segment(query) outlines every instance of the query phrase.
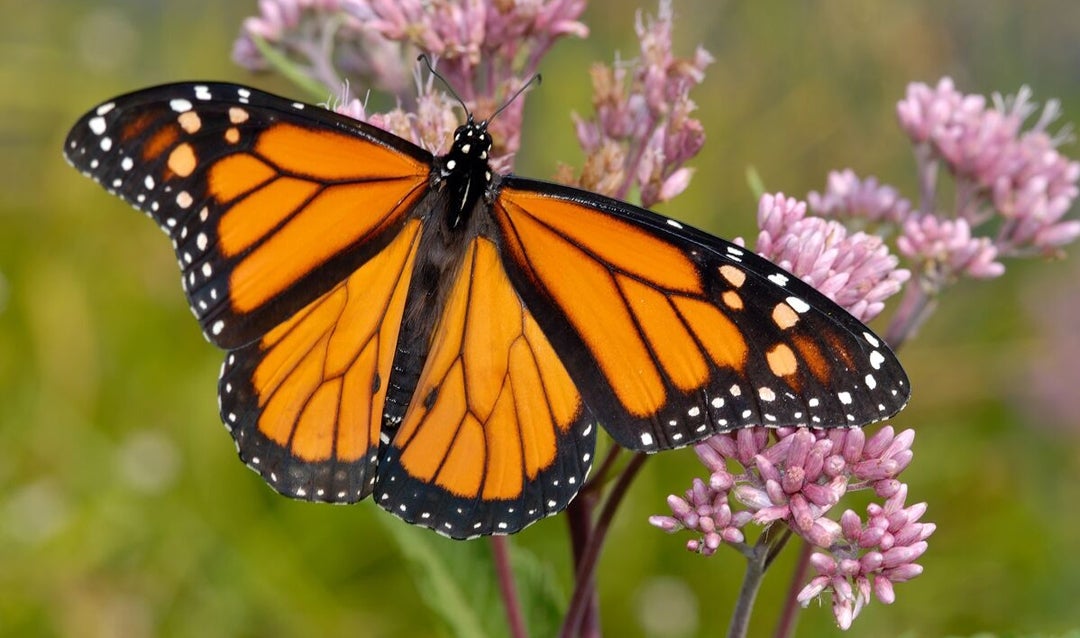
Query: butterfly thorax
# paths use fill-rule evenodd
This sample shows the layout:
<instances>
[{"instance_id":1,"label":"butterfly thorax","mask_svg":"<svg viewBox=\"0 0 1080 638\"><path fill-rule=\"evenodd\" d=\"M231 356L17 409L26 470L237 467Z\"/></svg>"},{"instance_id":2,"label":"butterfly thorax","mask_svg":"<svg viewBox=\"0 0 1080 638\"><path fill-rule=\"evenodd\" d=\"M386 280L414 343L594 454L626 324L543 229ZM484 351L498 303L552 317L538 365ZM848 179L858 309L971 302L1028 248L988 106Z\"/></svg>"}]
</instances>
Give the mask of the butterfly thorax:
<instances>
[{"instance_id":1,"label":"butterfly thorax","mask_svg":"<svg viewBox=\"0 0 1080 638\"><path fill-rule=\"evenodd\" d=\"M487 130L487 121L476 122L470 115L468 122L456 129L450 151L438 159L435 174L448 196L448 205L446 209L446 224L452 230L465 226L478 201L486 194L493 178L488 162L489 153L492 142Z\"/></svg>"}]
</instances>

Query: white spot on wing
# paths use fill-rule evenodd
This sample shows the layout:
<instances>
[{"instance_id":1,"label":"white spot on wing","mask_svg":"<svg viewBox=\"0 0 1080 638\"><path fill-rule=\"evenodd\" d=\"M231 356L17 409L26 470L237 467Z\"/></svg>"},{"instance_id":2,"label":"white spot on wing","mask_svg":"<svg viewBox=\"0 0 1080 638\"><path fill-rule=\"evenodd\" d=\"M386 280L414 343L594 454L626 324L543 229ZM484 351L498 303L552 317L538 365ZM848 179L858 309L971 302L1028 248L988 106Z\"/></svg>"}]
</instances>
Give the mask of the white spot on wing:
<instances>
[{"instance_id":1,"label":"white spot on wing","mask_svg":"<svg viewBox=\"0 0 1080 638\"><path fill-rule=\"evenodd\" d=\"M792 296L786 297L786 302L797 312L801 314L806 312L811 308L805 301L798 297Z\"/></svg>"},{"instance_id":2,"label":"white spot on wing","mask_svg":"<svg viewBox=\"0 0 1080 638\"><path fill-rule=\"evenodd\" d=\"M768 279L774 283L780 286L786 286L789 280L788 277L780 273L775 273L768 276Z\"/></svg>"}]
</instances>

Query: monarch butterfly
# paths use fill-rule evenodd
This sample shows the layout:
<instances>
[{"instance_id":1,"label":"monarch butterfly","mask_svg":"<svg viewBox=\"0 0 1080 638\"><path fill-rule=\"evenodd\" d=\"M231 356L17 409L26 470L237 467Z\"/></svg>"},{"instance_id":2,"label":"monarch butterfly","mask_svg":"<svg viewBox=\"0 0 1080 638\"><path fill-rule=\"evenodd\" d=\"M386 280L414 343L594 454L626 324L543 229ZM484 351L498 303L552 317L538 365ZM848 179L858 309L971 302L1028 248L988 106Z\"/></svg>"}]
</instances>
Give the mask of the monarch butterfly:
<instances>
[{"instance_id":1,"label":"monarch butterfly","mask_svg":"<svg viewBox=\"0 0 1080 638\"><path fill-rule=\"evenodd\" d=\"M512 533L569 505L591 467L598 424L626 448L650 452L688 445L715 433L752 425L832 427L867 424L900 411L910 394L905 373L886 344L858 321L798 278L743 248L634 205L569 187L491 171L487 122L472 119L457 129L450 152L438 157L390 133L326 110L234 84L180 83L142 90L109 100L81 117L67 137L64 154L72 165L153 219L172 240L190 306L209 341L228 352L219 379L219 411L243 461L283 495L310 500L351 504L373 494L377 504L407 521L455 538Z\"/></svg>"}]
</instances>

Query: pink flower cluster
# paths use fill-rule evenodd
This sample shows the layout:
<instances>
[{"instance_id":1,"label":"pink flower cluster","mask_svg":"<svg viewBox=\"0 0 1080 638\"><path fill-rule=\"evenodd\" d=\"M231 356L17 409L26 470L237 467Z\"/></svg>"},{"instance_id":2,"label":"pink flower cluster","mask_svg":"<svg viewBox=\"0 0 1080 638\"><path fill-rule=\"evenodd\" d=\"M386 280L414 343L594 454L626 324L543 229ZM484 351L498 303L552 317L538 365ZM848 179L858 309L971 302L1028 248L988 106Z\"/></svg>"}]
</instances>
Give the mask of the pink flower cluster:
<instances>
[{"instance_id":1,"label":"pink flower cluster","mask_svg":"<svg viewBox=\"0 0 1080 638\"><path fill-rule=\"evenodd\" d=\"M1080 236L1080 220L1063 219L1079 193L1080 164L1065 157L1056 149L1067 137L1047 132L1059 115L1057 102L1050 100L1033 126L1025 129L1024 124L1037 109L1026 86L1014 98L985 97L960 93L949 78L942 78L935 87L913 82L896 108L900 124L915 145L921 202L916 210L896 189L870 177L862 180L850 169L829 174L825 193L810 192L808 199L814 213L859 226L884 225L883 230L896 233L897 248L918 275L918 283L933 295L962 277L987 279L1002 275L1005 269L999 258L1054 253ZM939 168L943 166L956 181L954 202L939 202Z\"/></svg>"},{"instance_id":2,"label":"pink flower cluster","mask_svg":"<svg viewBox=\"0 0 1080 638\"><path fill-rule=\"evenodd\" d=\"M634 62L594 66L592 72L596 115L588 120L575 115L577 135L587 157L579 178L564 169L559 180L622 199L636 186L639 190L642 205L647 207L674 198L688 186L693 171L683 164L699 152L704 142L703 126L691 115L697 107L689 97L690 90L702 81L705 69L714 59L700 46L691 59L678 58L673 55L672 26L673 13L670 0L661 0L657 17L645 19L638 13L636 29L641 44L640 55Z\"/></svg>"},{"instance_id":3,"label":"pink flower cluster","mask_svg":"<svg viewBox=\"0 0 1080 638\"><path fill-rule=\"evenodd\" d=\"M851 233L839 222L806 215L806 203L779 194L773 195L766 194L760 199L757 219L760 230L755 247L755 251L798 276L841 305L862 321L868 321L882 311L885 299L898 292L910 276L909 271L898 268L898 260L879 236L861 232Z\"/></svg>"},{"instance_id":4,"label":"pink flower cluster","mask_svg":"<svg viewBox=\"0 0 1080 638\"><path fill-rule=\"evenodd\" d=\"M407 80L417 68L417 56L423 52L433 59L449 85L479 118L488 117L535 74L541 58L561 36L587 36L587 28L578 20L586 0L539 0L532 2L502 2L495 0L465 0L430 2L419 0L260 0L260 16L246 19L234 48L234 60L252 70L263 70L273 62L291 77L316 82L327 95L337 94L346 86L339 110L348 114L366 114L364 105L348 92L349 81L388 92L398 99L400 107L386 118L395 123L394 131L412 132L404 137L420 141L431 149L431 143L456 103L434 96L430 86L421 85L418 93ZM508 171L519 145L524 99L513 101L489 127L496 144L492 150L494 168ZM269 58L259 46L270 48L276 55Z\"/></svg>"},{"instance_id":5,"label":"pink flower cluster","mask_svg":"<svg viewBox=\"0 0 1080 638\"><path fill-rule=\"evenodd\" d=\"M811 562L818 573L798 596L803 606L827 590L831 593L838 623L846 629L874 591L882 602L893 603L893 583L915 578L923 569L914 561L926 550L926 539L934 532L934 525L919 521L927 505L905 506L907 487L896 478L912 460L913 430L897 433L887 425L868 438L861 428L823 430L750 428L713 437L694 447L699 459L710 473L707 482L697 478L684 497L668 496L671 515L652 516L649 523L670 533L688 529L696 534L686 544L688 550L711 556L723 543L738 547L746 541L744 529L749 523L765 526L782 523L818 549ZM865 524L853 510L845 510L838 521L828 515L847 491L869 489L885 502L869 504Z\"/></svg>"},{"instance_id":6,"label":"pink flower cluster","mask_svg":"<svg viewBox=\"0 0 1080 638\"><path fill-rule=\"evenodd\" d=\"M993 278L1004 274L1004 265L997 261L998 249L989 237L973 237L968 221L963 218L951 219L929 214L916 214L908 218L903 225L903 234L897 238L897 246L900 252L910 259L922 262L921 276L935 290L939 290L960 275L974 278Z\"/></svg>"},{"instance_id":7,"label":"pink flower cluster","mask_svg":"<svg viewBox=\"0 0 1080 638\"><path fill-rule=\"evenodd\" d=\"M1056 148L1066 137L1051 135L1047 129L1059 116L1058 102L1049 101L1033 127L1024 130L1024 122L1038 109L1031 99L1031 91L1024 86L1014 98L994 97L991 104L982 96L961 94L947 76L933 88L921 83L909 84L906 98L898 103L897 112L901 126L917 145L917 155L922 163L943 162L957 180L956 216L965 219L972 226L978 226L996 214L1003 218L1003 227L994 240L997 251L1006 255L1023 254L1028 251L1051 253L1080 236L1080 221L1063 219L1079 192L1080 164L1062 155ZM934 201L924 201L922 213L934 213ZM923 166L927 179L933 179L932 167Z\"/></svg>"},{"instance_id":8,"label":"pink flower cluster","mask_svg":"<svg viewBox=\"0 0 1080 638\"><path fill-rule=\"evenodd\" d=\"M809 207L816 215L844 220L899 224L907 217L911 209L911 203L893 187L881 184L873 176L861 181L852 169L846 169L842 171L832 171L828 174L826 193L809 192L808 196Z\"/></svg>"},{"instance_id":9,"label":"pink flower cluster","mask_svg":"<svg viewBox=\"0 0 1080 638\"><path fill-rule=\"evenodd\" d=\"M816 552L810 556L810 564L818 573L796 598L805 607L827 589L832 592L833 610L839 626L846 631L870 599L871 591L884 605L895 602L894 583L911 580L922 573L922 566L915 562L927 549L926 539L936 530L936 524L919 522L928 506L924 503L906 506L907 486L903 485L881 505L874 503L868 504L866 524L854 510L847 509L840 517L840 536L831 544L829 552Z\"/></svg>"}]
</instances>

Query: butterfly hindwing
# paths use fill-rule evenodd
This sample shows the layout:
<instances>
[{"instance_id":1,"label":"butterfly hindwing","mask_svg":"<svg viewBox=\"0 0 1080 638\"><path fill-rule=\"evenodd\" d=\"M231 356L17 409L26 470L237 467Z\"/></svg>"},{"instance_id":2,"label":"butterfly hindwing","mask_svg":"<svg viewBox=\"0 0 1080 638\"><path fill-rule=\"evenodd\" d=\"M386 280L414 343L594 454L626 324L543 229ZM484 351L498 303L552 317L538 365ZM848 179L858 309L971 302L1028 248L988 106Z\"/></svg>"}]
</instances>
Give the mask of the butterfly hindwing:
<instances>
[{"instance_id":1,"label":"butterfly hindwing","mask_svg":"<svg viewBox=\"0 0 1080 638\"><path fill-rule=\"evenodd\" d=\"M511 177L504 179L493 212L502 233L511 281L534 314L607 431L623 446L648 451L684 446L714 433L752 425L831 427L861 425L889 417L903 407L908 395L907 379L891 351L863 325L805 283L750 251L629 204L566 187Z\"/></svg>"},{"instance_id":2,"label":"butterfly hindwing","mask_svg":"<svg viewBox=\"0 0 1080 638\"><path fill-rule=\"evenodd\" d=\"M536 520L564 509L580 488L591 465L596 436L594 420L562 362L510 284L493 242L482 237L472 240L434 332L433 343L409 407L380 464L376 502L399 517L456 538L495 533L513 533Z\"/></svg>"},{"instance_id":3,"label":"butterfly hindwing","mask_svg":"<svg viewBox=\"0 0 1080 638\"><path fill-rule=\"evenodd\" d=\"M419 238L420 222L410 221L392 243L336 286L255 342L228 353L219 384L222 420L233 435L241 458L279 492L300 499L353 503L367 496L374 487L383 421L385 396Z\"/></svg>"},{"instance_id":4,"label":"butterfly hindwing","mask_svg":"<svg viewBox=\"0 0 1080 638\"><path fill-rule=\"evenodd\" d=\"M122 96L93 109L74 126L64 146L67 159L77 168L149 216L170 236L182 271L184 290L207 338L220 347L233 348L248 344L331 288L388 244L427 189L432 156L425 151L386 132L324 110L235 85L205 83L167 85Z\"/></svg>"}]
</instances>

